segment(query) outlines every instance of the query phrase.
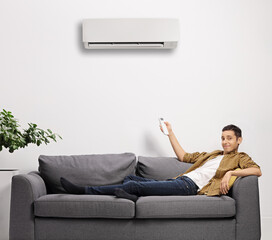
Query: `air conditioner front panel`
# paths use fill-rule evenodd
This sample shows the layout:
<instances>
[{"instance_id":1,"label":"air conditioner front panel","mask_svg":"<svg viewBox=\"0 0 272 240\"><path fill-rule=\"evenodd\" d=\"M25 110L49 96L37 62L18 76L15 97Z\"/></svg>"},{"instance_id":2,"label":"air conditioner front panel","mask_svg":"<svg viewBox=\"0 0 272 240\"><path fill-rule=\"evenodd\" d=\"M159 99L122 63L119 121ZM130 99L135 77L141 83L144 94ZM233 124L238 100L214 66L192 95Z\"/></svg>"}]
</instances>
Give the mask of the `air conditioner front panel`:
<instances>
[{"instance_id":1,"label":"air conditioner front panel","mask_svg":"<svg viewBox=\"0 0 272 240\"><path fill-rule=\"evenodd\" d=\"M178 19L84 19L83 22L83 41L86 48L148 48L163 48L168 46L167 42L177 42L179 37L178 26ZM169 44L172 46L176 46L178 44Z\"/></svg>"}]
</instances>

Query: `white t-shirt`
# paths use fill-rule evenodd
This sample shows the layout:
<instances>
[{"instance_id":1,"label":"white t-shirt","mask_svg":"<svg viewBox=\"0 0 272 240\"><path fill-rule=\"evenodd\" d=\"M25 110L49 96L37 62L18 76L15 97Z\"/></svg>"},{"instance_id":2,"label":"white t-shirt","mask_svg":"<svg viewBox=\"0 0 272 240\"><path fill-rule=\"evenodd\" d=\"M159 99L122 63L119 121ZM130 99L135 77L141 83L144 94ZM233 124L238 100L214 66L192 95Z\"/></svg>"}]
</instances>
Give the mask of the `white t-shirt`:
<instances>
[{"instance_id":1,"label":"white t-shirt","mask_svg":"<svg viewBox=\"0 0 272 240\"><path fill-rule=\"evenodd\" d=\"M198 168L188 173L183 175L184 176L186 176L192 179L199 188L198 191L199 191L206 185L207 185L210 180L215 174L217 170L224 155L220 155L215 158L207 161L205 164Z\"/></svg>"}]
</instances>

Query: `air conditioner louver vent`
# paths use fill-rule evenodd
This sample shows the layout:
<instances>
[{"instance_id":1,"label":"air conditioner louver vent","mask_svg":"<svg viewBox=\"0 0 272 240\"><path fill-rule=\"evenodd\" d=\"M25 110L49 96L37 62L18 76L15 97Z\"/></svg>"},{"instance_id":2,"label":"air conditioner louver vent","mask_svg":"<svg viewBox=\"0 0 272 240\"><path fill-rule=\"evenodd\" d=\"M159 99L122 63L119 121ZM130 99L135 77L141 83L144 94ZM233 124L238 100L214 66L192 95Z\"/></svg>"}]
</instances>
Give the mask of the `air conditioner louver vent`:
<instances>
[{"instance_id":1,"label":"air conditioner louver vent","mask_svg":"<svg viewBox=\"0 0 272 240\"><path fill-rule=\"evenodd\" d=\"M88 42L88 47L91 48L126 48L130 47L137 48L146 48L144 47L151 48L160 48L164 47L164 43L162 42L94 42Z\"/></svg>"}]
</instances>

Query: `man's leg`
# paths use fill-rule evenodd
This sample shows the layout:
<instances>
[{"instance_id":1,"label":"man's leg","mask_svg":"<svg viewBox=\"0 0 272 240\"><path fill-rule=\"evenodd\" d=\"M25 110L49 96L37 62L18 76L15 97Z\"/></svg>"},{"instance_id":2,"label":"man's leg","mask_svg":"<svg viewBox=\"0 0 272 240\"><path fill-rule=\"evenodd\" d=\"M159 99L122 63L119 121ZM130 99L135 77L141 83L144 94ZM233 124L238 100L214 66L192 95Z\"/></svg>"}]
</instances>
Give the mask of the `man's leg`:
<instances>
[{"instance_id":1,"label":"man's leg","mask_svg":"<svg viewBox=\"0 0 272 240\"><path fill-rule=\"evenodd\" d=\"M131 195L142 196L148 196L157 195L161 196L166 195L196 195L198 187L187 177L180 177L172 180L162 181L148 181L144 182L130 181L120 185L95 186L93 187L89 186L85 186L85 190L84 193L80 193L72 192L71 189L76 189L77 186L64 179L66 181L61 180L62 185L67 192L75 194L80 194L105 195L116 195L116 191L116 189L120 189L126 193ZM119 194L116 196L121 196Z\"/></svg>"},{"instance_id":2,"label":"man's leg","mask_svg":"<svg viewBox=\"0 0 272 240\"><path fill-rule=\"evenodd\" d=\"M138 181L143 182L157 181L157 180L145 178L133 175L129 175L125 177L123 183L125 183L129 181L135 181L140 182Z\"/></svg>"},{"instance_id":3,"label":"man's leg","mask_svg":"<svg viewBox=\"0 0 272 240\"><path fill-rule=\"evenodd\" d=\"M90 187L86 187L86 194L98 194L115 195L115 189L121 189L130 194L138 196L152 196L156 195L160 196L169 195L193 195L197 194L197 189L199 188L195 185L193 181L187 177L178 177L180 178L164 181L132 181L128 181L121 185L112 185L104 186Z\"/></svg>"},{"instance_id":4,"label":"man's leg","mask_svg":"<svg viewBox=\"0 0 272 240\"><path fill-rule=\"evenodd\" d=\"M124 185L118 185L98 186L94 187L88 186L83 187L74 184L64 178L60 178L60 180L61 184L66 191L67 192L71 194L81 194L100 195L114 195L118 197L129 199L135 202L137 201L138 197L135 195L127 193L126 191L122 189Z\"/></svg>"},{"instance_id":5,"label":"man's leg","mask_svg":"<svg viewBox=\"0 0 272 240\"><path fill-rule=\"evenodd\" d=\"M138 182L134 181L126 182L128 183L122 185L122 189L131 194L137 195L138 196L152 196L157 195L155 196L176 195L196 195L197 193L198 188L197 186L190 178L186 177L180 177L177 179L173 179L165 181L156 181Z\"/></svg>"},{"instance_id":6,"label":"man's leg","mask_svg":"<svg viewBox=\"0 0 272 240\"><path fill-rule=\"evenodd\" d=\"M116 186L115 184L114 189L114 194L116 197L128 199L133 201L136 202L138 198L138 196L129 193L123 189L123 186ZM123 183L124 184L131 181L142 182L153 182L158 180L150 179L149 179L133 175L129 175L125 177ZM93 190L100 190L98 189L90 189ZM87 188L87 192L89 190L91 190ZM106 189L107 190L109 190L109 188ZM111 187L110 190L112 190ZM103 189L101 190L105 190L105 189Z\"/></svg>"},{"instance_id":7,"label":"man's leg","mask_svg":"<svg viewBox=\"0 0 272 240\"><path fill-rule=\"evenodd\" d=\"M66 191L73 194L99 194L99 190L101 189L97 188L89 187L79 186L72 183L66 179L61 177L60 180L61 184ZM132 175L127 175L129 176L126 176L123 182L124 183L126 183L130 181L141 181L145 182L156 181L158 180L149 179L136 176ZM109 189L106 185L106 188L102 189L103 190L110 191L111 194L112 192L112 186L109 186ZM115 188L120 188L120 186L119 185L115 185ZM98 193L93 193L96 191L98 191ZM107 194L101 192L100 194Z\"/></svg>"}]
</instances>

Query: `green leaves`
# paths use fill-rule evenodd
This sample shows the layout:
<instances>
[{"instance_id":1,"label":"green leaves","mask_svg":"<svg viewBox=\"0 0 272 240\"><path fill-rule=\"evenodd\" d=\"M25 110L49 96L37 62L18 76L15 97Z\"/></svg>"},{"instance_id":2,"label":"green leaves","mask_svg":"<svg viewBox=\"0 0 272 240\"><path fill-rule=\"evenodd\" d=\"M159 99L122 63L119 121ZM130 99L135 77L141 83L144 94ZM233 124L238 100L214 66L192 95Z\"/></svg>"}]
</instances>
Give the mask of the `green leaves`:
<instances>
[{"instance_id":1,"label":"green leaves","mask_svg":"<svg viewBox=\"0 0 272 240\"><path fill-rule=\"evenodd\" d=\"M20 125L18 124L18 120L14 118L11 112L4 110L0 114L0 151L2 151L3 147L8 148L10 153L11 153L20 148L24 148L26 146L30 143L37 144L35 145L39 146L43 143L47 144L50 143L49 139L53 139L56 143L56 139L58 136L61 140L62 137L55 133L54 133L49 129L46 131L37 127L37 124L32 123L28 123L28 129L24 129L22 133L19 129Z\"/></svg>"}]
</instances>

